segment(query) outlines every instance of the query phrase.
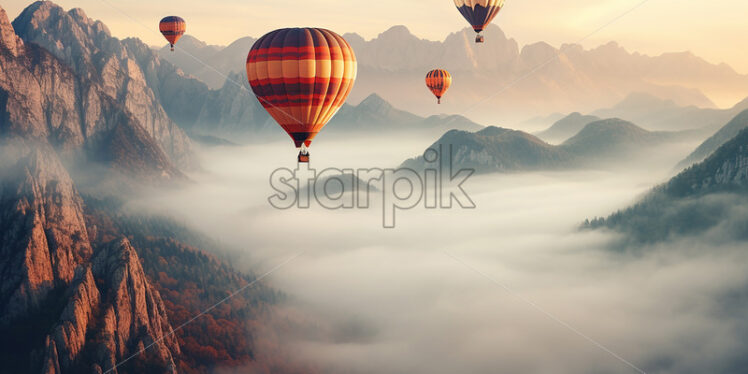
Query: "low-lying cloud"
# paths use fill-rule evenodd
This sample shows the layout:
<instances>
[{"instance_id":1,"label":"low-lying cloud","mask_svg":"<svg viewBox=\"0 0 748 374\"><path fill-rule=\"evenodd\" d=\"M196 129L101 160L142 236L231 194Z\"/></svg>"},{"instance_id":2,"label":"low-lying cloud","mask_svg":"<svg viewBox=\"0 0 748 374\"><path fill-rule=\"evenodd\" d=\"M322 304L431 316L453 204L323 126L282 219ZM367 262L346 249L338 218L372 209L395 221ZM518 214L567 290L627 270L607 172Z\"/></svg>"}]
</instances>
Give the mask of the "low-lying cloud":
<instances>
[{"instance_id":1,"label":"low-lying cloud","mask_svg":"<svg viewBox=\"0 0 748 374\"><path fill-rule=\"evenodd\" d=\"M745 307L748 295L748 255L741 244L715 243L708 236L652 246L636 251L612 251L608 247L615 233L575 230L585 218L604 215L628 205L655 184L664 181L683 154L669 155L646 166L647 171L585 171L487 175L471 178L465 187L477 205L476 209L429 210L421 208L400 212L395 230L382 229L378 210L273 209L268 203L268 176L281 160L295 156L291 148L277 145L210 149L203 154L206 171L190 175L197 183L182 191L135 203L133 209L149 208L173 214L237 249L235 267L264 272L296 253L301 255L269 276L272 285L290 295L285 308L304 318L306 326L280 334L290 352L327 372L364 373L636 373L634 369L553 318L557 318L647 373L736 372L747 348ZM332 142L311 152L315 167L392 167L423 146L403 142L381 151L352 152L351 146Z\"/></svg>"}]
</instances>

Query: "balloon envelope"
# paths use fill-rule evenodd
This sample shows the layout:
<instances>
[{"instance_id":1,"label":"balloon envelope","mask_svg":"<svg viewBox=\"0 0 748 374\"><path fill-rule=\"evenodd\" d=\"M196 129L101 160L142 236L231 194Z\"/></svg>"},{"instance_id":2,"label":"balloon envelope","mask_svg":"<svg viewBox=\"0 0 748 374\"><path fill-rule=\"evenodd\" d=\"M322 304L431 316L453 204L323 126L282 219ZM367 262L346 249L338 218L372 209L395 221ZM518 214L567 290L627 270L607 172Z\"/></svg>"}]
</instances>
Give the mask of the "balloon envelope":
<instances>
[{"instance_id":1,"label":"balloon envelope","mask_svg":"<svg viewBox=\"0 0 748 374\"><path fill-rule=\"evenodd\" d=\"M169 42L172 49L176 43L186 31L186 22L181 17L175 16L169 16L164 18L160 21L159 26L160 31L165 38Z\"/></svg>"},{"instance_id":2,"label":"balloon envelope","mask_svg":"<svg viewBox=\"0 0 748 374\"><path fill-rule=\"evenodd\" d=\"M343 104L353 86L357 72L357 64L353 49L341 36L329 30L317 28L287 28L273 31L265 35L255 42L248 55L246 65L247 74L250 86L262 105L268 112L289 135L298 148L303 144L309 146L312 140Z\"/></svg>"},{"instance_id":3,"label":"balloon envelope","mask_svg":"<svg viewBox=\"0 0 748 374\"><path fill-rule=\"evenodd\" d=\"M496 16L504 5L504 0L454 0L456 7L466 20L470 23L474 30L478 33L482 32L485 28Z\"/></svg>"},{"instance_id":4,"label":"balloon envelope","mask_svg":"<svg viewBox=\"0 0 748 374\"><path fill-rule=\"evenodd\" d=\"M426 85L437 98L439 103L441 98L451 85L452 81L451 75L448 71L441 69L436 69L427 73L426 78Z\"/></svg>"}]
</instances>

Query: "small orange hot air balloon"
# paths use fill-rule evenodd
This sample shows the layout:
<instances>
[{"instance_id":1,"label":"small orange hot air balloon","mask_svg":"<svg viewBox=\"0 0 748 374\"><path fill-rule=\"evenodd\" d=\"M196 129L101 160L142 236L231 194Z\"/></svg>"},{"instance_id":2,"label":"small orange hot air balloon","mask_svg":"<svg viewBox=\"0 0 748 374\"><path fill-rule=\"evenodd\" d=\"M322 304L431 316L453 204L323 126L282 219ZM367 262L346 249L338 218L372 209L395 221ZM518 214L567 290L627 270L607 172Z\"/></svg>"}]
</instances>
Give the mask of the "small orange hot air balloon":
<instances>
[{"instance_id":1,"label":"small orange hot air balloon","mask_svg":"<svg viewBox=\"0 0 748 374\"><path fill-rule=\"evenodd\" d=\"M174 51L174 46L181 37L186 31L186 22L181 17L175 16L169 16L164 18L160 21L159 26L160 31L169 43L170 43L171 51Z\"/></svg>"},{"instance_id":2,"label":"small orange hot air balloon","mask_svg":"<svg viewBox=\"0 0 748 374\"><path fill-rule=\"evenodd\" d=\"M438 104L440 104L440 99L448 89L452 82L452 78L449 72L445 70L441 69L436 69L427 73L426 78L426 85L437 98L438 100Z\"/></svg>"},{"instance_id":3,"label":"small orange hot air balloon","mask_svg":"<svg viewBox=\"0 0 748 374\"><path fill-rule=\"evenodd\" d=\"M249 84L263 107L289 135L297 148L301 148L298 158L299 162L308 162L309 156L306 149L317 134L334 115L343 104L353 86L357 72L356 58L352 48L341 36L329 30L317 28L287 28L273 31L265 35L255 42L248 54L246 67Z\"/></svg>"}]
</instances>

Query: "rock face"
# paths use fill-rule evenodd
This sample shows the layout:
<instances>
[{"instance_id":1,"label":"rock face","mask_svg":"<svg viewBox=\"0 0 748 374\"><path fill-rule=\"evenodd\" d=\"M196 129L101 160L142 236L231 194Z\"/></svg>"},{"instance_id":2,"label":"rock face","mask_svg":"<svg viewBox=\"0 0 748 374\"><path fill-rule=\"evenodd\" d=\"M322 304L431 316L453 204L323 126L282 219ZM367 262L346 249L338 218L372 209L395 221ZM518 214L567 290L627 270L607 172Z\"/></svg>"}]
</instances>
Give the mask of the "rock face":
<instances>
[{"instance_id":1,"label":"rock face","mask_svg":"<svg viewBox=\"0 0 748 374\"><path fill-rule=\"evenodd\" d=\"M173 165L153 135L155 127L149 132L130 110L120 104L120 98L106 92L109 88L102 84L99 76L88 71L84 72L89 78L83 77L50 53L33 42L22 42L2 12L0 22L3 39L0 47L0 135L7 137L20 137L49 143L67 156L83 157L96 161L106 161L116 169L127 170L132 174L148 176L162 180L181 178L181 174ZM132 157L140 158L142 169L129 168L131 160L121 159L114 148L105 145L114 137L129 144L136 143L150 152L132 153ZM55 8L47 2L35 6L52 12ZM123 82L121 86L129 86Z\"/></svg>"},{"instance_id":2,"label":"rock face","mask_svg":"<svg viewBox=\"0 0 748 374\"><path fill-rule=\"evenodd\" d=\"M16 140L13 145L3 147L3 182L0 191L0 231L2 238L0 245L1 312L0 327L3 331L3 362L17 354L10 369L14 372L62 373L83 371L103 372L147 346L152 345L141 359L129 363L161 368L161 372L175 372L174 356L180 352L159 293L149 284L137 254L126 238L120 238L105 246L94 246L84 216L84 206L69 176L50 146ZM30 357L40 358L31 362L18 362L18 357Z\"/></svg>"},{"instance_id":3,"label":"rock face","mask_svg":"<svg viewBox=\"0 0 748 374\"><path fill-rule=\"evenodd\" d=\"M76 192L72 181L59 161L48 146L26 152L15 147L4 152L4 163L13 159L13 153L25 152L15 164L6 169L8 179L16 182L3 184L1 205L3 214L0 223L2 239L0 253L5 260L0 263L0 272L4 280L0 286L2 311L0 322L6 323L32 309L39 308L51 290L59 286L69 285L73 280L77 265L90 258L92 251L83 217L82 203Z\"/></svg>"},{"instance_id":4,"label":"rock face","mask_svg":"<svg viewBox=\"0 0 748 374\"><path fill-rule=\"evenodd\" d=\"M34 43L51 53L72 70L66 74L80 77L79 82L65 78L67 92L58 92L57 98L80 102L80 106L92 113L79 113L84 120L70 135L72 143L79 143L106 128L105 124L111 122L91 123L105 115L105 111L95 112L99 102L109 100L119 103L140 126L156 141L175 164L181 167L192 166L191 144L184 132L170 119L160 101L159 89L162 80L178 73L171 64L163 64L149 48L140 41L131 39L121 41L111 36L103 22L90 20L80 8L66 12L54 3L38 1L26 8L12 24L16 31L26 44ZM60 82L50 81L50 90L56 87ZM77 118L71 117L70 122L81 122ZM64 113L59 113L60 118L69 119Z\"/></svg>"},{"instance_id":5,"label":"rock face","mask_svg":"<svg viewBox=\"0 0 748 374\"><path fill-rule=\"evenodd\" d=\"M97 336L93 341L99 341L99 347L93 347L100 367L104 370L115 367L118 363L128 364L122 361L148 347L147 351L142 353L152 362L163 368L165 372L176 372L174 358L180 352L179 345L168 320L164 304L159 293L148 282L138 256L128 240L123 238L98 253L93 260L93 273L103 278L102 286L104 299L99 307L103 312L100 330L96 331Z\"/></svg>"}]
</instances>

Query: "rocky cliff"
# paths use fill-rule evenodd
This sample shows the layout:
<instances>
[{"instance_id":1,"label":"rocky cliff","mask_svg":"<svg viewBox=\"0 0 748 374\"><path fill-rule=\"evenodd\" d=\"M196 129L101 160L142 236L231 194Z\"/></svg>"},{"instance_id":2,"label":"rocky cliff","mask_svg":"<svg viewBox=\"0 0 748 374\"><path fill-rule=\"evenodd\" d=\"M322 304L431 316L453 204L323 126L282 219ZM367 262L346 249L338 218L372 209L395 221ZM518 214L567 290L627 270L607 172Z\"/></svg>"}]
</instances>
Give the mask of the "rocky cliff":
<instances>
[{"instance_id":1,"label":"rocky cliff","mask_svg":"<svg viewBox=\"0 0 748 374\"><path fill-rule=\"evenodd\" d=\"M70 177L50 146L17 140L3 148L2 186L0 190L0 231L2 238L0 245L0 278L2 282L0 293L3 362L9 363L3 370L9 372L32 372L55 373L86 371L100 372L111 369L118 363L152 344L145 356L132 363L162 368L164 372L175 372L174 356L180 352L159 293L150 285L135 251L126 238L121 237L105 245L92 245L97 228L88 227L84 215L84 205Z\"/></svg>"}]
</instances>

